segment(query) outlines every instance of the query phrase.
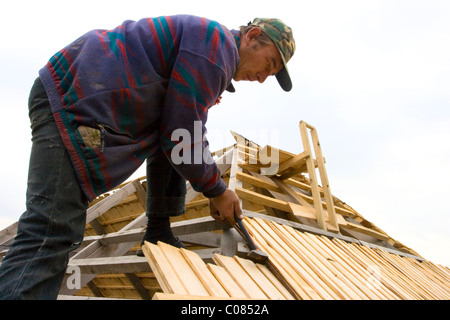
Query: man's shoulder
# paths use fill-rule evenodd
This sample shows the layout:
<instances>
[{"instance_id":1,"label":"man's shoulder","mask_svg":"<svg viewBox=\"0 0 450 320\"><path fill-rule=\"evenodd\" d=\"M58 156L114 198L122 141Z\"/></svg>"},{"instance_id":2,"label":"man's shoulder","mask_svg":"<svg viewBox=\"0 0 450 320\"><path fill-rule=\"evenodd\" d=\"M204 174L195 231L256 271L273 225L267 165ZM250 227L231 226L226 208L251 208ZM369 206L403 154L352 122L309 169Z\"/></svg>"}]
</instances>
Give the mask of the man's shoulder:
<instances>
[{"instance_id":1,"label":"man's shoulder","mask_svg":"<svg viewBox=\"0 0 450 320\"><path fill-rule=\"evenodd\" d=\"M238 54L236 42L232 33L226 26L217 21L202 17L187 15L182 15L180 16L174 16L174 25L181 24L182 33L179 35L182 37L180 45L180 50L186 50L192 53L197 53L210 59L212 63L224 64L225 60L235 65Z\"/></svg>"},{"instance_id":2,"label":"man's shoulder","mask_svg":"<svg viewBox=\"0 0 450 320\"><path fill-rule=\"evenodd\" d=\"M189 27L207 27L211 25L211 24L216 25L220 25L224 28L226 29L226 27L224 26L219 22L205 17L193 15L183 14L178 15L168 16L175 22L184 24Z\"/></svg>"},{"instance_id":3,"label":"man's shoulder","mask_svg":"<svg viewBox=\"0 0 450 320\"><path fill-rule=\"evenodd\" d=\"M219 22L208 18L192 15L177 15L175 16L171 16L171 18L174 22L174 24L183 27L184 31L188 31L189 35L196 35L200 39L204 39L209 40L214 34L216 32L222 36L223 38L228 37L231 39L233 38L231 32L226 26Z\"/></svg>"}]
</instances>

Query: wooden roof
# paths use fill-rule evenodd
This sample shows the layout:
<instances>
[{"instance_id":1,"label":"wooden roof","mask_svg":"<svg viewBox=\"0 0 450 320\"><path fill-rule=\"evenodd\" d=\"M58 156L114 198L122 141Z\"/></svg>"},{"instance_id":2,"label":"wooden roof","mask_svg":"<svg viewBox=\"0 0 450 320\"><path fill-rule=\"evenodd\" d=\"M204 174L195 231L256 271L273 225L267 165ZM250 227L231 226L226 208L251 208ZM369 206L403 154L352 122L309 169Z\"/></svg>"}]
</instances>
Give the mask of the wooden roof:
<instances>
[{"instance_id":1,"label":"wooden roof","mask_svg":"<svg viewBox=\"0 0 450 320\"><path fill-rule=\"evenodd\" d=\"M235 133L236 144L214 153L215 159L229 188L235 190L241 200L245 218L244 223L258 247L270 256L266 265L256 264L247 259L248 248L244 241L234 229L209 217L209 200L196 192L187 183L186 214L172 219L172 230L187 244L187 249L180 250L162 243L144 246L145 257L137 257L135 253L144 234L146 223L145 207L147 182L145 177L123 184L92 202L87 213L87 222L84 241L71 257L67 274L60 292L60 299L191 299L344 299L366 300L403 299L450 299L450 270L446 267L427 261L412 249L397 241L344 202L332 195L326 172L325 162L315 128L302 121L299 127L305 151L297 155L269 146L262 147ZM15 224L0 232L0 244L7 247L14 237ZM81 271L81 278L72 283L74 272Z\"/></svg>"},{"instance_id":2,"label":"wooden roof","mask_svg":"<svg viewBox=\"0 0 450 320\"><path fill-rule=\"evenodd\" d=\"M164 298L169 299L185 295L201 298L220 297L239 299L312 300L395 300L446 299L450 298L448 271L426 261L420 262L413 258L403 257L378 249L299 231L289 226L258 218L246 218L246 224L256 239L260 248L264 250L271 256L267 265L257 264L237 256L231 257L215 254L213 259L216 265L206 264L191 251L172 247L161 243L157 245L146 244L146 255L159 281L163 284Z\"/></svg>"}]
</instances>

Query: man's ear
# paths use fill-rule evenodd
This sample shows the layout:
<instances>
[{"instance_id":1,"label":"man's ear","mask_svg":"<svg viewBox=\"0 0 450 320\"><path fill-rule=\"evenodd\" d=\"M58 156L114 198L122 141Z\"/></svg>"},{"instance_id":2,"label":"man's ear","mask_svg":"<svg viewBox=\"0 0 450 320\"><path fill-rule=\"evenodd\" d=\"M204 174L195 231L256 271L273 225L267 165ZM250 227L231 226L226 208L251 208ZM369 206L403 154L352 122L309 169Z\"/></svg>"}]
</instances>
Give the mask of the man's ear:
<instances>
[{"instance_id":1,"label":"man's ear","mask_svg":"<svg viewBox=\"0 0 450 320\"><path fill-rule=\"evenodd\" d=\"M261 29L258 27L254 27L248 31L245 36L245 40L249 41L248 42L247 44L249 44L252 40L261 35Z\"/></svg>"}]
</instances>

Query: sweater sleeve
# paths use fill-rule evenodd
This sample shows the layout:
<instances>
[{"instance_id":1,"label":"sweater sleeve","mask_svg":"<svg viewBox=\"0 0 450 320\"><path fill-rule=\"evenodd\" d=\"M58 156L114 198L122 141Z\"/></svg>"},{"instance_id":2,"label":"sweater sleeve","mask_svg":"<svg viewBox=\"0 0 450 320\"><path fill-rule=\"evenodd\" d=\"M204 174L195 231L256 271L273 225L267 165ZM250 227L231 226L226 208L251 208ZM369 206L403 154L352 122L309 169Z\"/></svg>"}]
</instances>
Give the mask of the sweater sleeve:
<instances>
[{"instance_id":1,"label":"sweater sleeve","mask_svg":"<svg viewBox=\"0 0 450 320\"><path fill-rule=\"evenodd\" d=\"M221 195L226 189L226 185L222 179L220 172L211 155L206 137L206 126L208 112L231 81L219 66L210 62L210 60L197 54L186 51L179 51L168 85L167 92L161 116L161 147L172 165L182 177L189 181L194 189L209 198Z\"/></svg>"}]
</instances>

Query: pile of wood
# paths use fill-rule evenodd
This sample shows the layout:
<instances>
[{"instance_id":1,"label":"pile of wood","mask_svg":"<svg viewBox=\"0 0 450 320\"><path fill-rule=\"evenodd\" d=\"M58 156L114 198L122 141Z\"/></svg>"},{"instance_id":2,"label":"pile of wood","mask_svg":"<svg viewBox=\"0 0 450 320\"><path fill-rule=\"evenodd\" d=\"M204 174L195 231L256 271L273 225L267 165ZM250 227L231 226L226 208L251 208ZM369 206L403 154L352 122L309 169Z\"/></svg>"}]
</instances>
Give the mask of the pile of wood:
<instances>
[{"instance_id":1,"label":"pile of wood","mask_svg":"<svg viewBox=\"0 0 450 320\"><path fill-rule=\"evenodd\" d=\"M62 285L59 298L116 299L171 299L187 297L217 299L450 299L450 269L428 261L410 248L397 241L354 209L332 194L316 128L302 121L300 125L301 141L304 151L297 155L271 146L261 146L235 133L236 144L214 153L215 160L228 187L238 193L245 218L244 222L254 241L270 257L266 265L259 265L247 260L245 242L234 229L219 223L209 216L209 199L198 193L187 183L186 214L171 218L173 232L186 244L188 250L179 250L163 244L145 246L146 257L138 257L134 254L139 247L146 228L146 196L147 180L143 177L123 184L94 200L88 210L85 236L82 244L70 257L68 270L64 284L75 275L70 272L81 272L76 286ZM0 232L0 259L4 256L16 233L16 223Z\"/></svg>"},{"instance_id":2,"label":"pile of wood","mask_svg":"<svg viewBox=\"0 0 450 320\"><path fill-rule=\"evenodd\" d=\"M414 255L418 255L415 251L396 240L344 202L332 195L324 158L317 131L313 126L301 121L299 126L304 151L296 155L271 146L262 147L237 133L233 133L237 143L229 153L233 150L229 178L229 188L234 189L242 201L243 208L253 212L257 212L301 223L306 227L310 227L332 233L345 236L409 253Z\"/></svg>"},{"instance_id":3,"label":"pile of wood","mask_svg":"<svg viewBox=\"0 0 450 320\"><path fill-rule=\"evenodd\" d=\"M235 256L234 258L216 254L213 258L216 264L205 263L197 254L189 250L176 248L160 242L156 245L147 242L143 247L143 251L165 294L156 293L155 299L180 299L184 298L195 299L217 298L224 299L265 299L284 300L295 299L266 266Z\"/></svg>"},{"instance_id":4,"label":"pile of wood","mask_svg":"<svg viewBox=\"0 0 450 320\"><path fill-rule=\"evenodd\" d=\"M245 223L259 247L270 255L267 265L256 264L249 260L235 256L231 257L215 254L213 259L216 264L205 264L197 254L189 250L176 248L163 243L156 245L147 243L143 246L146 257L164 293L156 294L154 298L161 299L196 299L271 299L282 300L286 299L313 300L445 300L450 299L450 273L448 269L440 267L430 262L419 262L415 259L401 256L378 249L298 231L291 227L270 221L257 218L245 218Z\"/></svg>"}]
</instances>

